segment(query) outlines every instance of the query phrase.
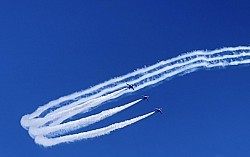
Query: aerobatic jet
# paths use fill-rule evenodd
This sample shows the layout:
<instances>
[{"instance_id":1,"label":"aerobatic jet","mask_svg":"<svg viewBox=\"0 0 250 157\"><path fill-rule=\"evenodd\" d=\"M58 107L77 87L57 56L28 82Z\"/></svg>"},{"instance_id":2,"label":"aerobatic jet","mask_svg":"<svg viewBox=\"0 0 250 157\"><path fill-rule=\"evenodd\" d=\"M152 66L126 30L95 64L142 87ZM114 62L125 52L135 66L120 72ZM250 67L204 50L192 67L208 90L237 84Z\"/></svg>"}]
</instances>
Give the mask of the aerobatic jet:
<instances>
[{"instance_id":1,"label":"aerobatic jet","mask_svg":"<svg viewBox=\"0 0 250 157\"><path fill-rule=\"evenodd\" d=\"M162 109L156 108L155 109L155 113L161 112L159 113L163 114Z\"/></svg>"},{"instance_id":2,"label":"aerobatic jet","mask_svg":"<svg viewBox=\"0 0 250 157\"><path fill-rule=\"evenodd\" d=\"M142 99L145 100L149 101L149 96L144 95L143 94Z\"/></svg>"},{"instance_id":3,"label":"aerobatic jet","mask_svg":"<svg viewBox=\"0 0 250 157\"><path fill-rule=\"evenodd\" d=\"M126 83L128 87L126 88L134 90L134 85L133 85Z\"/></svg>"}]
</instances>

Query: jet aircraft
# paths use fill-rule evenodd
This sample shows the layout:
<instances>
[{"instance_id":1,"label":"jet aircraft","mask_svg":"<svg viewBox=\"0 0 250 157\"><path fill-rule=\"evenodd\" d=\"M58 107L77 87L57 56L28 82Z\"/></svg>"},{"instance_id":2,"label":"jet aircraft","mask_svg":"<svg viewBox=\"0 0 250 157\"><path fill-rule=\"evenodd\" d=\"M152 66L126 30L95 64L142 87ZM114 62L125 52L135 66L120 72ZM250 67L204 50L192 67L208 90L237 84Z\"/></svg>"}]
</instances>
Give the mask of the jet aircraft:
<instances>
[{"instance_id":1,"label":"jet aircraft","mask_svg":"<svg viewBox=\"0 0 250 157\"><path fill-rule=\"evenodd\" d=\"M149 96L144 95L143 94L142 99L145 100L149 101Z\"/></svg>"},{"instance_id":2,"label":"jet aircraft","mask_svg":"<svg viewBox=\"0 0 250 157\"><path fill-rule=\"evenodd\" d=\"M133 85L126 83L128 87L126 88L134 90L134 85Z\"/></svg>"},{"instance_id":3,"label":"jet aircraft","mask_svg":"<svg viewBox=\"0 0 250 157\"><path fill-rule=\"evenodd\" d=\"M163 114L162 109L156 108L155 109L155 113L161 112L159 113Z\"/></svg>"}]
</instances>

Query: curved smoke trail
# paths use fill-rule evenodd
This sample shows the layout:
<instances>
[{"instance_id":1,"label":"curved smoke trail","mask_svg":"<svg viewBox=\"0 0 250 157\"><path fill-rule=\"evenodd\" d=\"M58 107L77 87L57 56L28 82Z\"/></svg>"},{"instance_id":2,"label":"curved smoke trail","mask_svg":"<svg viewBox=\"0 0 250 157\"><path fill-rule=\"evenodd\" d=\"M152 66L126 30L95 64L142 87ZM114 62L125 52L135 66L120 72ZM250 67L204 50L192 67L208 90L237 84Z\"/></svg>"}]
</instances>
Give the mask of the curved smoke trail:
<instances>
[{"instance_id":1,"label":"curved smoke trail","mask_svg":"<svg viewBox=\"0 0 250 157\"><path fill-rule=\"evenodd\" d=\"M69 135L65 136L57 137L52 139L46 138L43 136L38 136L35 138L35 142L44 146L51 146L62 143L76 141L85 139L92 138L105 135L110 133L111 132L127 126L139 121L148 117L154 114L156 112L150 112L150 113L128 120L121 122L112 124L106 127L89 131L76 134Z\"/></svg>"},{"instance_id":2,"label":"curved smoke trail","mask_svg":"<svg viewBox=\"0 0 250 157\"><path fill-rule=\"evenodd\" d=\"M52 101L45 105L40 107L34 112L32 114L24 115L21 120L21 125L28 130L31 137L35 139L35 142L44 146L50 146L65 142L71 142L77 140L91 138L107 134L117 129L122 128L153 114L154 112L124 122L116 123L110 126L82 133L59 136L72 131L84 127L104 119L125 109L139 102L141 99L119 107L104 111L98 114L76 120L65 122L68 119L76 115L88 112L106 102L110 100L115 99L129 92L135 92L146 87L157 84L165 80L170 79L176 76L182 75L202 69L218 68L246 64L250 63L250 46L240 46L238 47L231 47L219 49L211 51L196 51L184 54L168 60L163 61L148 67L143 68L127 74L107 81L80 92L74 93L70 95L62 97L56 100ZM127 90L126 83L132 84L135 86L135 90Z\"/></svg>"},{"instance_id":3,"label":"curved smoke trail","mask_svg":"<svg viewBox=\"0 0 250 157\"><path fill-rule=\"evenodd\" d=\"M65 123L52 126L47 126L39 128L34 127L34 128L29 129L30 134L31 134L34 136L43 135L47 135L51 133L58 132L55 134L59 135L62 134L79 129L95 123L100 121L115 114L136 104L140 102L143 99L139 99L127 104L117 107L103 111L102 112L88 117L82 118L78 120L72 121Z\"/></svg>"}]
</instances>

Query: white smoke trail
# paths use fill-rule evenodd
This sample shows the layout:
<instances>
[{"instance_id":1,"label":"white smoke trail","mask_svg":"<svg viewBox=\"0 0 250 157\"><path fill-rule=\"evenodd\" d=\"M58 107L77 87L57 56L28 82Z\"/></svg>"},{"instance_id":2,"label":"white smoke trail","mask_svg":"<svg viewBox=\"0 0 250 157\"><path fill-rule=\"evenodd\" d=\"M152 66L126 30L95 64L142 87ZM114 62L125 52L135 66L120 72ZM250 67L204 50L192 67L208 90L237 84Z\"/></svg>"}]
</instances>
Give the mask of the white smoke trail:
<instances>
[{"instance_id":1,"label":"white smoke trail","mask_svg":"<svg viewBox=\"0 0 250 157\"><path fill-rule=\"evenodd\" d=\"M83 91L66 96L50 102L46 105L40 107L32 114L23 116L21 120L21 124L24 128L29 129L30 135L35 138L39 135L43 136L54 131L51 128L55 128L65 125L64 121L73 116L82 113L87 112L93 108L97 107L106 101L117 98L129 92L135 92L146 87L157 84L165 80L170 79L176 76L183 75L201 69L208 69L218 67L216 68L246 64L250 64L250 47L238 46L240 47L234 47L224 48L212 51L195 51L164 61L163 61L151 66L143 68L123 76L115 78L90 88ZM126 90L125 85L126 82L135 85L135 91ZM52 111L44 116L41 114L53 108L57 108ZM69 126L68 130L72 129L73 130L78 127ZM40 130L40 134L36 134L35 130ZM81 124L78 120L74 125ZM45 128L49 128L52 130L45 131Z\"/></svg>"},{"instance_id":2,"label":"white smoke trail","mask_svg":"<svg viewBox=\"0 0 250 157\"><path fill-rule=\"evenodd\" d=\"M34 118L38 116L43 112L48 109L52 107L60 105L60 103L71 100L76 100L83 99L90 100L85 96L88 95L101 93L95 97L97 97L109 92L113 92L109 89L113 84L114 85L115 85L133 80L135 76L142 76L150 72L150 71L154 71L159 69L162 67L180 62L184 61L196 56L201 55L205 56L210 55L220 54L226 52L245 51L249 52L250 48L249 46L239 46L237 47L232 47L224 48L212 51L196 51L188 53L175 57L175 58L164 61L162 61L154 65L145 68L139 69L131 73L129 73L123 76L118 77L97 85L88 89L84 90L80 92L74 93L70 95L62 97L56 100L52 101L45 105L38 108L35 112L30 115L29 116L30 119ZM72 108L73 104L69 105L64 108L59 108L59 110L63 110L66 108ZM108 90L104 92L101 92L108 88L109 90ZM95 96L93 96L90 99L94 98Z\"/></svg>"},{"instance_id":3,"label":"white smoke trail","mask_svg":"<svg viewBox=\"0 0 250 157\"><path fill-rule=\"evenodd\" d=\"M64 136L53 138L50 139L43 136L38 136L35 138L35 142L38 144L45 146L45 147L50 146L56 145L62 143L68 142L72 142L85 139L92 138L105 135L110 133L111 132L125 127L139 121L148 117L155 113L156 112L151 112L149 113L144 115L128 120L110 125L109 126L98 129L80 133Z\"/></svg>"},{"instance_id":4,"label":"white smoke trail","mask_svg":"<svg viewBox=\"0 0 250 157\"><path fill-rule=\"evenodd\" d=\"M78 106L75 106L71 108L63 110L59 112L54 112L48 113L45 117L41 118L30 119L29 121L25 121L21 124L26 128L31 127L39 127L47 123L52 121L53 122L49 125L54 125L58 124L68 118L80 113L89 112L87 111L94 107L108 100L110 100L119 97L121 93L125 91L126 89L127 88L123 88L123 89L116 91L107 95L96 98L85 102L81 102ZM27 122L29 123L24 123Z\"/></svg>"},{"instance_id":5,"label":"white smoke trail","mask_svg":"<svg viewBox=\"0 0 250 157\"><path fill-rule=\"evenodd\" d=\"M243 51L249 51L250 47L246 47L240 46L241 47L229 48L225 48L217 50L211 51L196 51L182 55L172 59L164 61L162 61L156 64L146 68L137 70L137 71L128 74L121 77L115 78L98 85L88 89L81 92L75 93L71 95L63 97L55 101L53 101L42 107L39 107L37 111L28 116L31 118L33 118L40 115L41 113L49 108L53 107L58 105L64 101L68 101L74 99L80 99L82 103L82 101L86 101L114 91L119 89L120 88L122 88L121 85L124 87L124 82L127 81L132 81L136 79L138 75L140 76L144 76L145 78L145 74L147 74L151 72L156 71L166 66L172 65L178 63L184 62L196 57L200 57L202 56L208 58L213 58L213 55L219 55L222 53L230 51L230 52ZM58 109L59 111L64 109L73 107L73 106L77 105L77 103L73 103L71 104ZM115 88L111 88L111 85L118 85L119 83L120 85L119 88ZM76 98L81 96L82 94L82 98ZM85 97L87 96L85 95L91 95L89 96ZM128 82L131 83L133 82Z\"/></svg>"},{"instance_id":6,"label":"white smoke trail","mask_svg":"<svg viewBox=\"0 0 250 157\"><path fill-rule=\"evenodd\" d=\"M126 109L140 102L143 99L139 99L127 104L117 107L103 111L102 112L88 117L82 118L78 120L72 121L65 123L53 126L47 126L39 128L35 127L29 129L29 132L33 137L41 135L45 136L49 134L58 135L64 134L68 132L76 130L89 125L93 124L102 120Z\"/></svg>"}]
</instances>

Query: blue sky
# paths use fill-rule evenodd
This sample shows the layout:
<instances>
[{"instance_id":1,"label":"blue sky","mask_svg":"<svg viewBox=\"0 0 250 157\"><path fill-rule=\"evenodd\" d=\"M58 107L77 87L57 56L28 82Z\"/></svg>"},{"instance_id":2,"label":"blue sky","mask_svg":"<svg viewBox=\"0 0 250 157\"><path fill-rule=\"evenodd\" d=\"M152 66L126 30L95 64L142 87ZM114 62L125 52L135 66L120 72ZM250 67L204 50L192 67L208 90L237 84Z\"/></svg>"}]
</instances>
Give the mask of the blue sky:
<instances>
[{"instance_id":1,"label":"blue sky","mask_svg":"<svg viewBox=\"0 0 250 157\"><path fill-rule=\"evenodd\" d=\"M201 71L173 79L157 86L141 91L105 105L97 109L96 112L132 101L144 94L150 95L150 103L144 102L93 126L93 128L103 126L148 112L157 107L162 107L165 112L164 116L158 114L136 124L103 137L67 144L63 144L50 148L44 148L35 144L26 131L20 126L20 119L22 115L33 112L37 107L57 98L92 86L114 77L130 72L145 65L150 65L162 60L174 57L185 52L201 49L214 49L228 46L249 45L250 33L250 9L250 2L246 0L212 1L196 0L184 2L179 0L169 1L48 1L13 1L1 0L0 5L0 75L1 112L0 116L1 128L0 155L12 157L21 156L30 157L59 156L63 157L72 156L158 156L181 157L185 156L200 157L221 157L250 156L250 138L249 134L250 92L250 70L249 66L231 67L225 69Z\"/></svg>"}]
</instances>

